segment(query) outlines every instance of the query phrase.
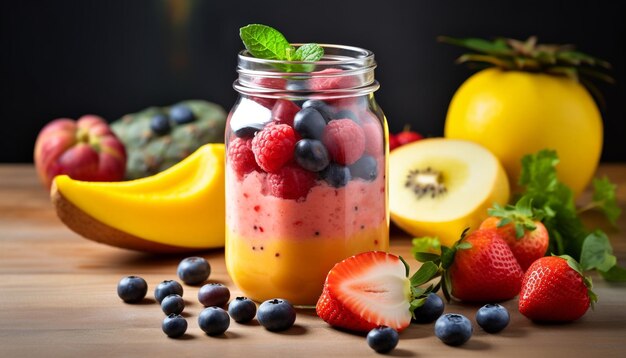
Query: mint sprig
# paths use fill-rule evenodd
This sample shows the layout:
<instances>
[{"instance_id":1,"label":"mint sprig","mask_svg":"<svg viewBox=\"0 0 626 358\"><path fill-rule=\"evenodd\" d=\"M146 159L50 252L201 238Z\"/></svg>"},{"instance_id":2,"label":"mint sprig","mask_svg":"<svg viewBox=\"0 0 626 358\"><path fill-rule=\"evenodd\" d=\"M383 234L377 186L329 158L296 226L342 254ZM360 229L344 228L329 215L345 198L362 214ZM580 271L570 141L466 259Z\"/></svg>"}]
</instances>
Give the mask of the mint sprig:
<instances>
[{"instance_id":1,"label":"mint sprig","mask_svg":"<svg viewBox=\"0 0 626 358\"><path fill-rule=\"evenodd\" d=\"M251 24L240 28L240 37L249 53L254 57L263 59L287 61L314 62L320 60L324 54L324 49L316 43L308 43L296 48L289 43L284 35L277 30L269 26L260 24ZM285 64L278 67L288 72L311 72L313 67L309 65L295 64Z\"/></svg>"},{"instance_id":2,"label":"mint sprig","mask_svg":"<svg viewBox=\"0 0 626 358\"><path fill-rule=\"evenodd\" d=\"M525 200L531 202L533 210L537 210L543 214L542 221L548 231L550 239L550 252L560 255L569 255L576 258L580 258L581 265L586 270L596 269L608 281L626 281L626 270L617 265L617 259L612 255L613 249L605 233L600 230L590 232L584 225L579 216L581 211L576 208L572 190L557 179L556 166L559 160L556 152L551 150L542 150L535 154L527 155L522 160L522 171L520 177L520 184L526 188L520 201ZM610 222L615 223L620 213L615 198L616 186L605 178L594 182L593 202L589 205L585 206L583 210L598 209L602 211Z\"/></svg>"}]
</instances>

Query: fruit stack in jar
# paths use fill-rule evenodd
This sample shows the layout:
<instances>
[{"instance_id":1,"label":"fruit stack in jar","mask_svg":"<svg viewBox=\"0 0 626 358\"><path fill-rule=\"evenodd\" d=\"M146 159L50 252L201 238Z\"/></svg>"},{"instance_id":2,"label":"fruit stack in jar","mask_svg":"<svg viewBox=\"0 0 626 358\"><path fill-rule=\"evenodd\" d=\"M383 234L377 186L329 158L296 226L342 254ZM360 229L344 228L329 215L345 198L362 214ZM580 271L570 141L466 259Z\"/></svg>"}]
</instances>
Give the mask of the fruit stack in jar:
<instances>
[{"instance_id":1,"label":"fruit stack in jar","mask_svg":"<svg viewBox=\"0 0 626 358\"><path fill-rule=\"evenodd\" d=\"M388 221L386 209L385 147L382 122L370 108L370 98L366 95L357 97L335 98L311 97L295 91L292 99L243 96L231 114L227 131L227 206L238 210L227 210L227 255L237 260L229 269L237 285L255 299L264 300L272 297L275 290L292 293L284 297L296 304L314 304L321 291L324 278L335 263L358 252L388 249ZM327 69L316 73L304 84L295 84L312 92L345 87L349 77L333 76L342 73L341 69ZM295 81L262 78L264 86L292 88ZM270 280L257 280L267 276Z\"/></svg>"}]
</instances>

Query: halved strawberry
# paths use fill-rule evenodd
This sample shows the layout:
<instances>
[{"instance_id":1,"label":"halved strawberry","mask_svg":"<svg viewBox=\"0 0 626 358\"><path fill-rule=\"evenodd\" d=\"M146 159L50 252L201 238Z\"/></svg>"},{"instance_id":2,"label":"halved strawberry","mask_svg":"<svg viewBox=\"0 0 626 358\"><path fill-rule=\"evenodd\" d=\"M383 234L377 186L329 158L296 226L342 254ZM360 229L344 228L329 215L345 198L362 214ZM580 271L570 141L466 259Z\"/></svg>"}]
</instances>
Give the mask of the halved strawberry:
<instances>
[{"instance_id":1,"label":"halved strawberry","mask_svg":"<svg viewBox=\"0 0 626 358\"><path fill-rule=\"evenodd\" d=\"M412 310L422 304L427 294L433 290L432 286L426 289L416 287L429 281L438 269L433 265L423 265L413 277L408 278L408 266L397 256L385 252L371 251L352 256L337 264L328 273L322 294L318 300L316 308L318 316L333 326L355 331L366 332L380 325L384 325L400 331L406 328L410 324L412 316Z\"/></svg>"}]
</instances>

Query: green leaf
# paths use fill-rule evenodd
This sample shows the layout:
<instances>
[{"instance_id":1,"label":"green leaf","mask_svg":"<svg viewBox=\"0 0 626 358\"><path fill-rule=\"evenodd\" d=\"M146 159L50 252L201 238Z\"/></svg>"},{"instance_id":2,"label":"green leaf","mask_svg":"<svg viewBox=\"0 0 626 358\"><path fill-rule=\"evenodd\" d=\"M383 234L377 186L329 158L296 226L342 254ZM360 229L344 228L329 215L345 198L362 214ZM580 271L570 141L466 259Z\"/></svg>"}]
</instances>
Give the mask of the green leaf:
<instances>
[{"instance_id":1,"label":"green leaf","mask_svg":"<svg viewBox=\"0 0 626 358\"><path fill-rule=\"evenodd\" d=\"M444 296L446 298L447 302L450 302L451 296L451 281L450 274L448 270L447 269L441 279L442 282L441 285Z\"/></svg>"},{"instance_id":2,"label":"green leaf","mask_svg":"<svg viewBox=\"0 0 626 358\"><path fill-rule=\"evenodd\" d=\"M411 285L414 286L419 286L424 284L436 277L439 270L439 265L432 262L426 262L420 267L410 279Z\"/></svg>"},{"instance_id":3,"label":"green leaf","mask_svg":"<svg viewBox=\"0 0 626 358\"><path fill-rule=\"evenodd\" d=\"M423 263L428 262L433 262L436 264L439 262L441 257L439 255L425 252L418 252L414 254L415 259L418 261Z\"/></svg>"},{"instance_id":4,"label":"green leaf","mask_svg":"<svg viewBox=\"0 0 626 358\"><path fill-rule=\"evenodd\" d=\"M421 237L419 238L414 238L412 241L412 252L414 257L416 253L421 252L428 253L426 252L436 253L440 252L440 241L438 237ZM433 261L431 260L425 260L428 261Z\"/></svg>"},{"instance_id":5,"label":"green leaf","mask_svg":"<svg viewBox=\"0 0 626 358\"><path fill-rule=\"evenodd\" d=\"M599 230L596 231L588 235L584 240L581 252L581 264L584 270L596 269L603 272L606 272L616 265L617 261L616 257L613 254L613 249L606 234Z\"/></svg>"},{"instance_id":6,"label":"green leaf","mask_svg":"<svg viewBox=\"0 0 626 358\"><path fill-rule=\"evenodd\" d=\"M444 36L438 36L438 41L452 45L463 47L475 51L487 54L494 55L512 54L511 50L504 39L497 39L493 41L490 41L479 38L455 38Z\"/></svg>"},{"instance_id":7,"label":"green leaf","mask_svg":"<svg viewBox=\"0 0 626 358\"><path fill-rule=\"evenodd\" d=\"M617 203L616 192L617 186L609 181L607 177L600 179L594 179L593 182L594 191L592 199L593 203L604 213L611 224L616 225L616 222L622 212Z\"/></svg>"},{"instance_id":8,"label":"green leaf","mask_svg":"<svg viewBox=\"0 0 626 358\"><path fill-rule=\"evenodd\" d=\"M297 61L303 61L312 62L320 60L324 54L324 49L317 44L313 43L309 43L301 46L295 51L295 57Z\"/></svg>"},{"instance_id":9,"label":"green leaf","mask_svg":"<svg viewBox=\"0 0 626 358\"><path fill-rule=\"evenodd\" d=\"M456 251L455 249L451 249L445 246L440 247L442 251L441 260L441 264L443 268L447 270L452 264L454 260L454 258Z\"/></svg>"},{"instance_id":10,"label":"green leaf","mask_svg":"<svg viewBox=\"0 0 626 358\"><path fill-rule=\"evenodd\" d=\"M456 244L456 249L459 250L463 250L472 248L472 244L468 242L462 242L457 245Z\"/></svg>"},{"instance_id":11,"label":"green leaf","mask_svg":"<svg viewBox=\"0 0 626 358\"><path fill-rule=\"evenodd\" d=\"M399 256L400 261L402 262L405 268L405 276L408 277L410 270L410 268L406 261L401 257L403 256Z\"/></svg>"},{"instance_id":12,"label":"green leaf","mask_svg":"<svg viewBox=\"0 0 626 358\"><path fill-rule=\"evenodd\" d=\"M616 265L606 272L600 271L600 273L605 280L613 282L626 282L626 268L624 268L618 265Z\"/></svg>"},{"instance_id":13,"label":"green leaf","mask_svg":"<svg viewBox=\"0 0 626 358\"><path fill-rule=\"evenodd\" d=\"M244 27L240 28L240 36L247 50L255 57L264 59L279 60L287 60L287 51L292 47L281 32L271 27L259 24L251 24Z\"/></svg>"}]
</instances>

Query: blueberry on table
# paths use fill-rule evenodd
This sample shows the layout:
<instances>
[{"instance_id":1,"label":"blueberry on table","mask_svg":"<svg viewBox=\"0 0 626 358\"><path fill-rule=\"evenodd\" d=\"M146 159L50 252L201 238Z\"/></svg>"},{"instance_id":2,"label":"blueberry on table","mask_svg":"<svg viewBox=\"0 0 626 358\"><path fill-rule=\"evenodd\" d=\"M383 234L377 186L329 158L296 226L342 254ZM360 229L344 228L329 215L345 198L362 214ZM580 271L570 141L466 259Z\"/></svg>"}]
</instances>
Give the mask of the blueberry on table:
<instances>
[{"instance_id":1,"label":"blueberry on table","mask_svg":"<svg viewBox=\"0 0 626 358\"><path fill-rule=\"evenodd\" d=\"M354 163L349 166L351 176L354 178L359 178L363 179L367 181L373 181L377 177L378 173L377 161L372 156L364 155Z\"/></svg>"},{"instance_id":2,"label":"blueberry on table","mask_svg":"<svg viewBox=\"0 0 626 358\"><path fill-rule=\"evenodd\" d=\"M448 345L454 346L458 346L463 344L469 340L473 332L473 328L470 321L465 316L458 314L450 313L442 315L436 322L434 330L437 337L443 342Z\"/></svg>"},{"instance_id":3,"label":"blueberry on table","mask_svg":"<svg viewBox=\"0 0 626 358\"><path fill-rule=\"evenodd\" d=\"M228 310L229 315L238 323L243 323L251 321L255 317L257 308L255 303L249 299L245 297L237 297L229 303Z\"/></svg>"},{"instance_id":4,"label":"blueberry on table","mask_svg":"<svg viewBox=\"0 0 626 358\"><path fill-rule=\"evenodd\" d=\"M174 122L178 124L184 124L192 122L196 119L191 109L187 105L179 104L180 105L175 105L170 108L169 115Z\"/></svg>"},{"instance_id":5,"label":"blueberry on table","mask_svg":"<svg viewBox=\"0 0 626 358\"><path fill-rule=\"evenodd\" d=\"M304 138L317 139L321 139L326 125L326 121L322 115L317 109L309 107L301 110L294 116L294 129Z\"/></svg>"},{"instance_id":6,"label":"blueberry on table","mask_svg":"<svg viewBox=\"0 0 626 358\"><path fill-rule=\"evenodd\" d=\"M350 169L346 166L343 166L335 163L331 163L320 173L323 179L330 185L334 187L339 188L345 186L351 179Z\"/></svg>"},{"instance_id":7,"label":"blueberry on table","mask_svg":"<svg viewBox=\"0 0 626 358\"><path fill-rule=\"evenodd\" d=\"M420 323L429 323L433 322L440 317L444 310L444 303L441 297L434 293L429 293L423 305L419 307L414 310L414 314L415 318L412 319L413 322Z\"/></svg>"},{"instance_id":8,"label":"blueberry on table","mask_svg":"<svg viewBox=\"0 0 626 358\"><path fill-rule=\"evenodd\" d=\"M171 280L165 280L160 283L155 289L154 295L157 302L161 303L166 296L173 294L177 294L182 297L183 295L183 289L181 285L177 281Z\"/></svg>"},{"instance_id":9,"label":"blueberry on table","mask_svg":"<svg viewBox=\"0 0 626 358\"><path fill-rule=\"evenodd\" d=\"M162 114L158 114L154 116L153 116L150 121L150 128L155 134L160 135L164 135L170 132L171 128L168 117Z\"/></svg>"},{"instance_id":10,"label":"blueberry on table","mask_svg":"<svg viewBox=\"0 0 626 358\"><path fill-rule=\"evenodd\" d=\"M198 292L198 299L201 304L206 307L213 306L222 306L226 304L230 298L230 293L229 289L225 286L221 284L217 283L209 283L211 284L206 284L201 287Z\"/></svg>"},{"instance_id":11,"label":"blueberry on table","mask_svg":"<svg viewBox=\"0 0 626 358\"><path fill-rule=\"evenodd\" d=\"M189 257L182 260L179 264L177 270L177 274L180 279L186 284L191 285L197 285L203 283L209 276L211 272L211 268L208 262L204 258L200 257Z\"/></svg>"},{"instance_id":12,"label":"blueberry on table","mask_svg":"<svg viewBox=\"0 0 626 358\"><path fill-rule=\"evenodd\" d=\"M306 100L302 105L302 109L309 108L313 108L317 110L324 118L326 122L329 122L332 118L333 108L325 102L321 100Z\"/></svg>"},{"instance_id":13,"label":"blueberry on table","mask_svg":"<svg viewBox=\"0 0 626 358\"><path fill-rule=\"evenodd\" d=\"M399 336L398 332L394 329L386 326L380 326L371 330L367 335L367 344L375 351L379 353L385 353L389 352L394 349L397 345L399 340Z\"/></svg>"},{"instance_id":14,"label":"blueberry on table","mask_svg":"<svg viewBox=\"0 0 626 358\"><path fill-rule=\"evenodd\" d=\"M296 143L295 152L295 158L297 163L303 168L309 171L318 172L327 167L330 161L327 149L321 141L312 139L302 139Z\"/></svg>"},{"instance_id":15,"label":"blueberry on table","mask_svg":"<svg viewBox=\"0 0 626 358\"><path fill-rule=\"evenodd\" d=\"M122 278L119 282L117 286L117 294L124 302L129 303L135 303L141 301L146 295L148 288L146 281L142 278L137 276L128 276Z\"/></svg>"},{"instance_id":16,"label":"blueberry on table","mask_svg":"<svg viewBox=\"0 0 626 358\"><path fill-rule=\"evenodd\" d=\"M489 333L496 333L501 331L508 325L510 320L510 316L508 310L503 306L499 304L487 304L480 308L477 312L475 317L476 321L481 328L485 331Z\"/></svg>"},{"instance_id":17,"label":"blueberry on table","mask_svg":"<svg viewBox=\"0 0 626 358\"><path fill-rule=\"evenodd\" d=\"M293 326L296 318L296 312L293 306L287 300L281 299L272 299L264 302L259 306L257 314L257 321L269 331L283 331Z\"/></svg>"},{"instance_id":18,"label":"blueberry on table","mask_svg":"<svg viewBox=\"0 0 626 358\"><path fill-rule=\"evenodd\" d=\"M230 324L230 318L227 312L221 308L217 307L208 307L203 310L198 317L198 324L201 329L207 334L213 336L223 334L228 328Z\"/></svg>"},{"instance_id":19,"label":"blueberry on table","mask_svg":"<svg viewBox=\"0 0 626 358\"><path fill-rule=\"evenodd\" d=\"M168 337L172 338L176 338L182 336L186 331L188 326L187 322L184 317L178 314L170 314L164 318L162 325L162 330Z\"/></svg>"},{"instance_id":20,"label":"blueberry on table","mask_svg":"<svg viewBox=\"0 0 626 358\"><path fill-rule=\"evenodd\" d=\"M170 294L163 299L161 303L161 308L163 312L167 315L174 314L179 314L185 309L185 304L183 299L180 295L176 294Z\"/></svg>"}]
</instances>

